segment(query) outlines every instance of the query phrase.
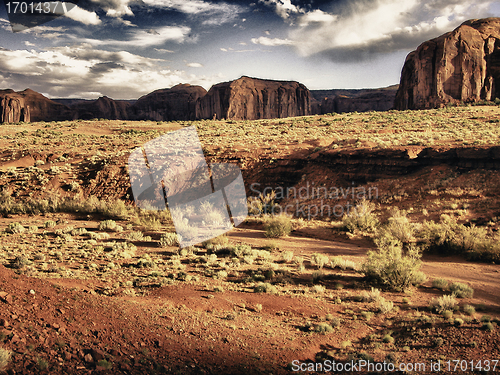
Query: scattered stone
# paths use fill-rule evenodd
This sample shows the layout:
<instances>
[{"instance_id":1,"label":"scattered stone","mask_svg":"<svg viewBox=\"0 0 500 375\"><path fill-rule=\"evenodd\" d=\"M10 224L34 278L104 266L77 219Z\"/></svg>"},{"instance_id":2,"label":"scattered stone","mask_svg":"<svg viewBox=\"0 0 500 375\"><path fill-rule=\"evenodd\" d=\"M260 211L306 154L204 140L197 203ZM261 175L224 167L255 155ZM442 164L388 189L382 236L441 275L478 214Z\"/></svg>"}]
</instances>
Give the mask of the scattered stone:
<instances>
[{"instance_id":1,"label":"scattered stone","mask_svg":"<svg viewBox=\"0 0 500 375\"><path fill-rule=\"evenodd\" d=\"M12 296L6 292L0 292L0 300L5 303L12 304Z\"/></svg>"},{"instance_id":2,"label":"scattered stone","mask_svg":"<svg viewBox=\"0 0 500 375\"><path fill-rule=\"evenodd\" d=\"M91 349L91 354L95 361L97 361L105 359L105 354L102 350L96 349Z\"/></svg>"},{"instance_id":3,"label":"scattered stone","mask_svg":"<svg viewBox=\"0 0 500 375\"><path fill-rule=\"evenodd\" d=\"M89 354L86 354L84 357L85 362L90 363L94 361L92 356L89 352Z\"/></svg>"},{"instance_id":4,"label":"scattered stone","mask_svg":"<svg viewBox=\"0 0 500 375\"><path fill-rule=\"evenodd\" d=\"M34 295L37 293L32 289L30 289L29 292L30 294Z\"/></svg>"}]
</instances>

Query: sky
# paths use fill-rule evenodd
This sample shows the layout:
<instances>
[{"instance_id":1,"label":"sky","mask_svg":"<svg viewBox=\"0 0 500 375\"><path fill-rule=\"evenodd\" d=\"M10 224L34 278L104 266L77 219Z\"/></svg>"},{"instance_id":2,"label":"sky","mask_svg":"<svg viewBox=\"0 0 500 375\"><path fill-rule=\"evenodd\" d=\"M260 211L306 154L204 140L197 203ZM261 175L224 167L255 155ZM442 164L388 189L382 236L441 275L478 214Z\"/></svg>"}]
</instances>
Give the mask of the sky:
<instances>
[{"instance_id":1,"label":"sky","mask_svg":"<svg viewBox=\"0 0 500 375\"><path fill-rule=\"evenodd\" d=\"M17 91L30 88L52 98L76 98L95 99L103 95L115 99L135 99L157 89L168 88L180 83L204 86L207 90L214 84L236 79L243 75L265 79L292 80L305 84L309 89L368 88L384 87L398 83L406 55L423 42L452 30L468 19L500 16L500 1L454 0L419 1L415 0L234 0L220 1L198 0L79 0L77 6L57 18L38 26L14 32L9 20L6 6L0 5L0 89L10 88Z\"/></svg>"}]
</instances>

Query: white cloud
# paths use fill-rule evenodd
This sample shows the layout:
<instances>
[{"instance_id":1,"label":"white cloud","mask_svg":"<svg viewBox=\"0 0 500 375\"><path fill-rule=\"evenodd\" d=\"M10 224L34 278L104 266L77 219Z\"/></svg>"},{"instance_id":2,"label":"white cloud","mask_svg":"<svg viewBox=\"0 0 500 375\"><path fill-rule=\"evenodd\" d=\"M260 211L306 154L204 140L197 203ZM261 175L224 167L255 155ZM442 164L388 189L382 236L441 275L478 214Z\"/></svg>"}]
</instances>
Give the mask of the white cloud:
<instances>
[{"instance_id":1,"label":"white cloud","mask_svg":"<svg viewBox=\"0 0 500 375\"><path fill-rule=\"evenodd\" d=\"M208 2L200 0L142 0L147 5L153 7L165 9L175 10L192 16L203 17L202 24L213 25L218 25L230 22L237 18L239 14L247 9L239 5L224 3L226 2Z\"/></svg>"},{"instance_id":2,"label":"white cloud","mask_svg":"<svg viewBox=\"0 0 500 375\"><path fill-rule=\"evenodd\" d=\"M104 95L117 99L126 99L137 98L156 89L170 87L179 83L201 84L209 86L219 81L219 77L198 76L181 70L172 70L163 65L163 60L149 58L123 51L115 52L94 49L86 43L78 46L69 47L61 47L39 52L23 50L7 51L0 50L0 69L3 86L19 90L29 87L37 91L44 92L53 97L74 97L93 98L97 96Z\"/></svg>"},{"instance_id":3,"label":"white cloud","mask_svg":"<svg viewBox=\"0 0 500 375\"><path fill-rule=\"evenodd\" d=\"M202 64L194 62L190 63L186 63L186 66L193 68L202 68L203 66Z\"/></svg>"},{"instance_id":4,"label":"white cloud","mask_svg":"<svg viewBox=\"0 0 500 375\"><path fill-rule=\"evenodd\" d=\"M405 49L410 50L416 48L421 42L451 30L468 18L481 18L488 14L488 9L491 2L478 3L473 0L435 0L425 4L417 0L355 0L340 8L326 12L318 9L296 15L297 26L289 33L289 37L301 55L308 56L319 53L323 53L335 60L357 60L370 57L374 53L395 51Z\"/></svg>"},{"instance_id":5,"label":"white cloud","mask_svg":"<svg viewBox=\"0 0 500 375\"><path fill-rule=\"evenodd\" d=\"M73 20L81 23L85 25L97 25L101 23L101 21L95 12L91 12L83 9L77 6L76 5L73 9L66 13L65 12L65 16Z\"/></svg>"},{"instance_id":6,"label":"white cloud","mask_svg":"<svg viewBox=\"0 0 500 375\"><path fill-rule=\"evenodd\" d=\"M258 0L262 3L271 7L274 7L277 14L285 20L289 18L291 14L305 13L305 11L299 7L298 7L291 3L291 0Z\"/></svg>"},{"instance_id":7,"label":"white cloud","mask_svg":"<svg viewBox=\"0 0 500 375\"><path fill-rule=\"evenodd\" d=\"M258 38L252 38L251 41L252 43L267 46L277 46L288 45L292 45L295 43L294 42L288 39L271 38L265 37L260 37Z\"/></svg>"}]
</instances>

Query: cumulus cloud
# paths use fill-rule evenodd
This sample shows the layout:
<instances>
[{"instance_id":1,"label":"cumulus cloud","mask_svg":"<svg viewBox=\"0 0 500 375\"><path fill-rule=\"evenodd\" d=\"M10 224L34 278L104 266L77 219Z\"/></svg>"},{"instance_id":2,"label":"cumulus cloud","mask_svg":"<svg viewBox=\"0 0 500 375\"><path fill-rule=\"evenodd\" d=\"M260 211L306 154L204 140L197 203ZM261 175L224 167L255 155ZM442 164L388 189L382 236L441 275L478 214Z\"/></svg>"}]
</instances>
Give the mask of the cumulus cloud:
<instances>
[{"instance_id":1,"label":"cumulus cloud","mask_svg":"<svg viewBox=\"0 0 500 375\"><path fill-rule=\"evenodd\" d=\"M290 40L286 39L274 38L262 37L258 37L260 38L252 38L251 41L252 43L267 46L275 46L290 45L294 44L294 42Z\"/></svg>"},{"instance_id":2,"label":"cumulus cloud","mask_svg":"<svg viewBox=\"0 0 500 375\"><path fill-rule=\"evenodd\" d=\"M305 11L296 5L292 4L291 0L259 0L259 2L274 8L277 14L284 19L289 19L290 15L295 14L304 13Z\"/></svg>"},{"instance_id":3,"label":"cumulus cloud","mask_svg":"<svg viewBox=\"0 0 500 375\"><path fill-rule=\"evenodd\" d=\"M65 12L65 16L73 20L81 23L85 25L97 25L101 23L101 21L95 12L91 12L81 8L77 6L75 6L75 7L66 13Z\"/></svg>"},{"instance_id":4,"label":"cumulus cloud","mask_svg":"<svg viewBox=\"0 0 500 375\"><path fill-rule=\"evenodd\" d=\"M198 76L178 70L173 70L163 65L163 60L149 58L123 51L113 52L95 49L86 43L78 46L54 48L44 51L13 50L15 51L0 50L0 69L2 86L19 90L29 87L40 92L44 92L53 97L74 97L93 98L104 95L117 99L126 99L137 98L156 89L170 87L181 82L193 84L202 84L208 86L219 81L219 77Z\"/></svg>"},{"instance_id":5,"label":"cumulus cloud","mask_svg":"<svg viewBox=\"0 0 500 375\"><path fill-rule=\"evenodd\" d=\"M488 10L493 0L478 2L474 0L433 0L424 2L417 0L357 0L342 2L321 2L322 8L311 9L310 2L285 0L259 0L259 2L271 7L290 27L289 37L281 44L278 39L259 38L251 42L264 45L294 45L302 56L308 56L321 53L336 61L354 61L371 58L374 54L413 49L425 40L435 37L454 28L467 19L489 16Z\"/></svg>"}]
</instances>

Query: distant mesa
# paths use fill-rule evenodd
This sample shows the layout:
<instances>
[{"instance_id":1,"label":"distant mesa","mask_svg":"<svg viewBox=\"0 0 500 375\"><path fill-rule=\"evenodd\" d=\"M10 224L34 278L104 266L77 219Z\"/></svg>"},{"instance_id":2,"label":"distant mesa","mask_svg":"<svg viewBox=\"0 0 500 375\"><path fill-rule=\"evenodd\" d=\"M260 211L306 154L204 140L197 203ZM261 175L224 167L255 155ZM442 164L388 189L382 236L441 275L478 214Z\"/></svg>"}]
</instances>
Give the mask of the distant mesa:
<instances>
[{"instance_id":1,"label":"distant mesa","mask_svg":"<svg viewBox=\"0 0 500 375\"><path fill-rule=\"evenodd\" d=\"M396 96L395 108L400 110L411 109L424 109L440 107L450 103L471 103L486 100L493 100L500 96L500 18L487 18L467 21L454 30L432 40L425 42L407 56L402 72L400 86Z\"/></svg>"},{"instance_id":2,"label":"distant mesa","mask_svg":"<svg viewBox=\"0 0 500 375\"><path fill-rule=\"evenodd\" d=\"M138 99L136 103L129 107L128 112L128 118L132 120L175 121L173 120L187 121L196 119L196 114L195 110L198 99L203 97L208 93L202 86L194 86L187 84L179 84L169 89L163 89L157 90Z\"/></svg>"},{"instance_id":3,"label":"distant mesa","mask_svg":"<svg viewBox=\"0 0 500 375\"><path fill-rule=\"evenodd\" d=\"M180 84L168 89L157 90L136 100L116 100L106 97L102 97L96 100L72 99L57 99L51 100L30 89L19 92L8 90L0 90L0 121L10 123L34 121L57 121L82 119L87 120L96 118L130 120L175 121L186 121L205 119L249 120L279 118L336 112L387 110L392 107L397 86L383 89L348 90L323 90L311 91L303 84L293 81L267 80L243 76L237 80L216 84L207 92L203 87L186 84Z\"/></svg>"},{"instance_id":4,"label":"distant mesa","mask_svg":"<svg viewBox=\"0 0 500 375\"><path fill-rule=\"evenodd\" d=\"M222 119L248 120L278 118L311 115L311 93L304 85L294 81L281 81L258 79L244 76L239 79L214 85L204 97L200 98L196 105L196 119L209 119L213 118Z\"/></svg>"}]
</instances>

